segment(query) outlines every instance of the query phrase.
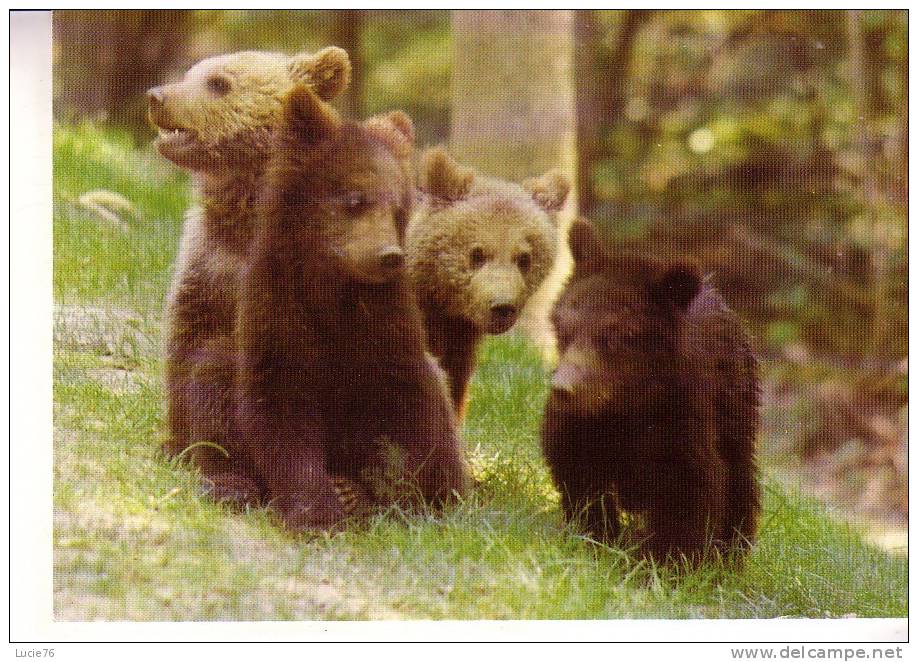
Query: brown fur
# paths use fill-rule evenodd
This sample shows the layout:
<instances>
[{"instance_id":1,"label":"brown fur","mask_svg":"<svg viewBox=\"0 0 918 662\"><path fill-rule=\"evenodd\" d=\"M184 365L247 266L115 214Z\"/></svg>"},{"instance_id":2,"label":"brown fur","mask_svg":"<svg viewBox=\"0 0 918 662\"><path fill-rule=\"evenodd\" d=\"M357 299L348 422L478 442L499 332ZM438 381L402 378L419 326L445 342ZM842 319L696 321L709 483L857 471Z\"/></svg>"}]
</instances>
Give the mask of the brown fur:
<instances>
[{"instance_id":1,"label":"brown fur","mask_svg":"<svg viewBox=\"0 0 918 662\"><path fill-rule=\"evenodd\" d=\"M241 352L238 388L238 435L233 450L262 485L276 511L291 529L336 527L346 514L334 490L333 473L363 485L377 500L440 503L466 490L469 480L456 433L453 416L435 368L426 355L421 317L400 264L387 265L379 260L401 244L413 194L409 163L411 134L401 113L360 125L342 120L307 88L297 88L286 102L285 129L279 133L267 177L251 261L242 282L239 328Z\"/></svg>"},{"instance_id":2,"label":"brown fur","mask_svg":"<svg viewBox=\"0 0 918 662\"><path fill-rule=\"evenodd\" d=\"M264 487L245 472L237 457L226 453L230 440L233 386L236 362L235 326L239 279L252 238L256 198L261 185L272 134L277 123L283 95L295 81L315 83L323 98L332 98L348 85L350 67L346 52L332 46L317 53L293 56L248 52L210 58L193 67L181 81L150 90L150 119L163 133L156 143L163 155L194 172L197 206L188 213L174 276L167 302L166 379L168 394L168 419L171 436L165 447L172 455L183 452L201 467L207 490L217 499L241 504L259 501ZM226 77L232 87L224 94L217 94L207 86L212 77ZM176 135L171 129L185 129Z\"/></svg>"},{"instance_id":3,"label":"brown fur","mask_svg":"<svg viewBox=\"0 0 918 662\"><path fill-rule=\"evenodd\" d=\"M543 423L543 448L561 497L566 518L581 521L591 535L608 542L618 536L620 510L645 516L649 535L647 550L659 560L685 555L692 561L700 560L710 540L720 549L746 549L755 538L761 500L754 455L758 397L756 365L740 323L713 287L701 280L696 267L686 264L666 265L638 255L609 256L589 225L581 221L572 228L570 242L576 262L575 273L552 313L561 353Z\"/></svg>"},{"instance_id":4,"label":"brown fur","mask_svg":"<svg viewBox=\"0 0 918 662\"><path fill-rule=\"evenodd\" d=\"M421 158L420 172L422 196L408 228L407 246L408 270L423 313L431 350L447 373L454 406L461 415L465 407L467 386L474 369L477 348L483 335L504 333L512 327L524 305L549 272L556 257L557 214L568 194L569 182L554 170L520 185L477 175L473 170L457 164L442 148L431 148Z\"/></svg>"}]
</instances>

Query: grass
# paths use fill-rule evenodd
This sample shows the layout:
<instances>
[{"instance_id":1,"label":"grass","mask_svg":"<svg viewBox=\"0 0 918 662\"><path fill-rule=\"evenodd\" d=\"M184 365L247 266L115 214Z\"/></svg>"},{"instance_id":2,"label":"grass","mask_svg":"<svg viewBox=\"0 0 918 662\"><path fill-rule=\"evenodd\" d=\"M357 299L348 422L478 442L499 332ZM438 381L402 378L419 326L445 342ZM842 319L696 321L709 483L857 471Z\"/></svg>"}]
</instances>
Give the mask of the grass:
<instances>
[{"instance_id":1,"label":"grass","mask_svg":"<svg viewBox=\"0 0 918 662\"><path fill-rule=\"evenodd\" d=\"M597 545L563 526L555 493L538 449L538 424L546 391L545 370L534 351L517 337L494 338L484 348L463 433L480 487L463 503L441 516L385 513L338 536L293 536L275 527L264 510L236 515L200 497L194 470L165 458L158 449L165 435L160 350L163 298L189 194L185 178L147 152L90 127L55 127L54 570L54 609L57 620L405 619L731 618L885 616L907 616L907 562L864 542L857 532L830 517L823 507L768 482L761 540L742 573L712 567L678 578L618 550ZM100 188L127 196L136 208L122 230L95 217L75 203L82 193Z\"/></svg>"}]
</instances>

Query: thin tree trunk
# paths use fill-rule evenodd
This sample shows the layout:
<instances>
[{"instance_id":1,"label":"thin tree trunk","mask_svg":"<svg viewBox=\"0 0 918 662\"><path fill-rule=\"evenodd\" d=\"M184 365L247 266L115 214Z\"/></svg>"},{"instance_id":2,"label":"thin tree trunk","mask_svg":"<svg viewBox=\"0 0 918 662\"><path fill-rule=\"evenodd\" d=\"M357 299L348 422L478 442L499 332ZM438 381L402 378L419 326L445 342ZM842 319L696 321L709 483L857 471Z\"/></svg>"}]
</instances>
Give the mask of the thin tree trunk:
<instances>
[{"instance_id":1,"label":"thin tree trunk","mask_svg":"<svg viewBox=\"0 0 918 662\"><path fill-rule=\"evenodd\" d=\"M652 16L652 10L628 10L624 12L614 49L603 45L601 30L593 10L576 10L575 22L578 153L578 173L579 177L578 198L581 213L589 216L596 202L592 185L593 164L604 156L601 140L603 132L611 131L621 122L626 102L626 89L635 43L641 28Z\"/></svg>"},{"instance_id":2,"label":"thin tree trunk","mask_svg":"<svg viewBox=\"0 0 918 662\"><path fill-rule=\"evenodd\" d=\"M857 110L856 128L857 142L861 156L860 165L861 201L870 223L872 244L871 251L873 290L873 317L868 354L863 359L879 359L883 353L889 322L887 282L888 258L887 233L876 213L883 201L875 161L875 151L869 130L870 108L862 26L862 10L848 10L847 18L850 58L850 78L851 90Z\"/></svg>"},{"instance_id":3,"label":"thin tree trunk","mask_svg":"<svg viewBox=\"0 0 918 662\"><path fill-rule=\"evenodd\" d=\"M594 10L575 10L575 46L578 171L578 197L581 213L589 216L596 202L592 182L593 163L602 157L601 139L603 122L602 110L610 104L605 97L610 87L601 83L606 74L601 64L604 58L600 52L603 48L602 37Z\"/></svg>"},{"instance_id":4,"label":"thin tree trunk","mask_svg":"<svg viewBox=\"0 0 918 662\"><path fill-rule=\"evenodd\" d=\"M558 167L576 182L576 123L574 83L573 11L564 10L496 11L454 11L453 16L454 44L452 127L451 147L457 158L484 173L517 181ZM550 307L570 269L571 262L566 240L567 231L576 209L576 200L572 200L563 213L558 262L555 269L524 311L520 326L544 349L550 350L554 343L547 317Z\"/></svg>"},{"instance_id":5,"label":"thin tree trunk","mask_svg":"<svg viewBox=\"0 0 918 662\"><path fill-rule=\"evenodd\" d=\"M900 110L899 145L899 151L898 156L899 164L898 184L895 188L898 203L906 210L908 206L909 172L908 156L909 150L909 117L908 106L909 102L908 91L909 62L907 51L899 64L899 69L903 92L902 99L903 106Z\"/></svg>"},{"instance_id":6,"label":"thin tree trunk","mask_svg":"<svg viewBox=\"0 0 918 662\"><path fill-rule=\"evenodd\" d=\"M335 10L333 33L331 37L331 42L347 51L349 55L351 64L351 82L340 102L344 111L351 117L362 117L364 96L365 63L363 55L362 38L366 20L366 10Z\"/></svg>"}]
</instances>

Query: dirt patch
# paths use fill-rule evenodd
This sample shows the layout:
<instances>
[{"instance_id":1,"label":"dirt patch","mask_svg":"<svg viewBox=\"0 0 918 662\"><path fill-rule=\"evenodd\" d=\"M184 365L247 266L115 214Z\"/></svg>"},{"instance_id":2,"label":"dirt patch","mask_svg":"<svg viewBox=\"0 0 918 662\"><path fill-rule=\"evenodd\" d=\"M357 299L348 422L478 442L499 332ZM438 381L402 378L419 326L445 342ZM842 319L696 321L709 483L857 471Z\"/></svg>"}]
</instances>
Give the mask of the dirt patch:
<instances>
[{"instance_id":1,"label":"dirt patch","mask_svg":"<svg viewBox=\"0 0 918 662\"><path fill-rule=\"evenodd\" d=\"M123 356L134 357L155 352L157 339L145 329L145 320L131 310L120 308L105 308L93 306L55 305L54 314L54 341L55 345L72 350L87 351L104 356Z\"/></svg>"},{"instance_id":2,"label":"dirt patch","mask_svg":"<svg viewBox=\"0 0 918 662\"><path fill-rule=\"evenodd\" d=\"M93 368L85 371L86 376L97 382L109 391L118 395L123 395L136 392L140 389L144 382L140 375L130 370L123 368Z\"/></svg>"},{"instance_id":3,"label":"dirt patch","mask_svg":"<svg viewBox=\"0 0 918 662\"><path fill-rule=\"evenodd\" d=\"M762 452L778 470L777 478L790 487L797 488L827 504L851 521L866 527L869 540L894 553L907 554L908 500L907 437L907 403L900 401L896 394L880 394L856 387L838 378L827 378L811 384L766 380L763 384L762 410L763 418Z\"/></svg>"}]
</instances>

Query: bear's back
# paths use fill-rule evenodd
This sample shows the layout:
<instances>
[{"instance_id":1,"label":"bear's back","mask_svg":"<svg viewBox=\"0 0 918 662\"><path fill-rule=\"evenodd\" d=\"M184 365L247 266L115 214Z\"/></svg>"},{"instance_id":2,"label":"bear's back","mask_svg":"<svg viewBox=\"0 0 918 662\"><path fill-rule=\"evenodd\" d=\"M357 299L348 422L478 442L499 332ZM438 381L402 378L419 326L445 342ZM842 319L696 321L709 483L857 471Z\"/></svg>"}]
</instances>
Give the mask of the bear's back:
<instances>
[{"instance_id":1,"label":"bear's back","mask_svg":"<svg viewBox=\"0 0 918 662\"><path fill-rule=\"evenodd\" d=\"M757 363L750 346L749 338L738 317L728 306L719 292L706 280L683 316L679 350L695 374L700 392L710 399L716 421L721 455L727 459L748 458L753 453L754 433L757 424L758 392Z\"/></svg>"}]
</instances>

